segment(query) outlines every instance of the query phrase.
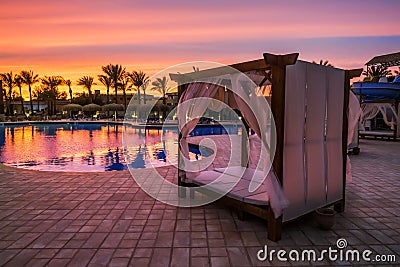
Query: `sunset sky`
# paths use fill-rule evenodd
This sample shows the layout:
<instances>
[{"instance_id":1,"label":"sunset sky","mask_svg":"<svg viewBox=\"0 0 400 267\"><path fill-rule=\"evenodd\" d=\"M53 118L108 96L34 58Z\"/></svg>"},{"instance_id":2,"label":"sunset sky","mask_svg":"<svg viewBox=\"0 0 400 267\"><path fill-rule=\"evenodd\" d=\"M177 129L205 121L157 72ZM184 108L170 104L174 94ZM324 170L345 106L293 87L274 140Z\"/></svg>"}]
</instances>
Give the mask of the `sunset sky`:
<instances>
[{"instance_id":1,"label":"sunset sky","mask_svg":"<svg viewBox=\"0 0 400 267\"><path fill-rule=\"evenodd\" d=\"M109 63L122 64L130 71L140 68L150 75L168 66L193 60L213 61L224 63L233 63L262 57L262 52L282 53L299 52L301 59L310 60L328 59L335 66L343 68L363 67L364 63L376 55L400 51L400 24L399 20L400 0L338 0L332 1L314 0L255 1L219 0L186 1L182 0L164 1L109 0L87 1L70 0L66 1L42 0L33 1L17 0L2 0L0 12L0 72L18 72L23 69L31 70L41 75L60 75L74 81L83 75L96 76L101 73L101 66ZM75 85L75 91L83 90Z\"/></svg>"}]
</instances>

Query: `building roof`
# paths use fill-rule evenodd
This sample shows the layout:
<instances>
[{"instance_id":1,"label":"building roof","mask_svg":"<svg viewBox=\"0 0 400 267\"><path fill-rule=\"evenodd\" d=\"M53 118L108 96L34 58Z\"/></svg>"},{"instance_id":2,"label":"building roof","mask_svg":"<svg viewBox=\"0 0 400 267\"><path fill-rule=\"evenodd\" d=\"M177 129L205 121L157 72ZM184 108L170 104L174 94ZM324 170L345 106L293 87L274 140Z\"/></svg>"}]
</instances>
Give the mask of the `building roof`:
<instances>
[{"instance_id":1,"label":"building roof","mask_svg":"<svg viewBox=\"0 0 400 267\"><path fill-rule=\"evenodd\" d=\"M384 55L376 56L366 63L365 65L381 65L385 67L400 66L400 52L396 52L398 53L393 53Z\"/></svg>"}]
</instances>

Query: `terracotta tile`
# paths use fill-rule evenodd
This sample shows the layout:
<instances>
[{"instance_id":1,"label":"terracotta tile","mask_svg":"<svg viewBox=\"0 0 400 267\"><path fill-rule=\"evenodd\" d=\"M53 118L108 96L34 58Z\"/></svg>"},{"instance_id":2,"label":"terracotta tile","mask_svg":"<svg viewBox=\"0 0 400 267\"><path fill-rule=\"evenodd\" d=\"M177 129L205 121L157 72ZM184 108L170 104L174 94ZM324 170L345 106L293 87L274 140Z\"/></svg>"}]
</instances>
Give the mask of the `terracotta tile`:
<instances>
[{"instance_id":1,"label":"terracotta tile","mask_svg":"<svg viewBox=\"0 0 400 267\"><path fill-rule=\"evenodd\" d=\"M95 254L90 261L90 264L92 264L96 266L103 265L108 265L108 263L111 259L113 254L114 254L114 249L99 249Z\"/></svg>"},{"instance_id":2,"label":"terracotta tile","mask_svg":"<svg viewBox=\"0 0 400 267\"><path fill-rule=\"evenodd\" d=\"M277 261L260 263L255 257L256 253L263 245L286 248L299 247L322 249L335 244L339 237L345 238L351 248L370 249L377 253L393 253L400 258L398 220L400 198L398 194L400 189L397 177L400 172L400 163L397 156L400 149L400 143L361 140L362 153L357 156L350 156L352 161L353 182L346 185L346 212L336 215L337 222L332 231L323 231L317 228L313 216L306 216L289 224L285 224L281 241L277 244L267 239L266 222L249 215L245 221L238 221L235 211L225 206L213 204L196 208L177 208L156 201L141 190L127 172L96 174L43 173L33 171L13 170L12 174L1 172L4 167L0 166L0 265L13 266L27 265L74 266L106 264L113 266L157 266L161 265L180 266L239 266L286 265ZM176 176L176 169L167 167L160 172L172 181ZM214 163L215 168L227 163L222 157ZM342 264L325 261L322 265ZM306 263L292 263L292 265L301 265Z\"/></svg>"},{"instance_id":3,"label":"terracotta tile","mask_svg":"<svg viewBox=\"0 0 400 267\"><path fill-rule=\"evenodd\" d=\"M189 252L189 248L173 248L172 255L171 266L177 267L184 266L189 266L190 255Z\"/></svg>"},{"instance_id":4,"label":"terracotta tile","mask_svg":"<svg viewBox=\"0 0 400 267\"><path fill-rule=\"evenodd\" d=\"M174 241L173 243L174 247L185 247L189 246L190 242L190 232L176 232L174 237Z\"/></svg>"},{"instance_id":5,"label":"terracotta tile","mask_svg":"<svg viewBox=\"0 0 400 267\"><path fill-rule=\"evenodd\" d=\"M212 257L210 258L211 266L212 267L223 267L230 266L229 259L226 257Z\"/></svg>"},{"instance_id":6,"label":"terracotta tile","mask_svg":"<svg viewBox=\"0 0 400 267\"><path fill-rule=\"evenodd\" d=\"M151 258L150 266L169 266L169 261L171 253L171 248L157 248L153 250L153 254ZM169 260L166 260L167 259Z\"/></svg>"},{"instance_id":7,"label":"terracotta tile","mask_svg":"<svg viewBox=\"0 0 400 267\"><path fill-rule=\"evenodd\" d=\"M131 258L113 258L108 264L108 266L113 267L121 267L128 266L130 259Z\"/></svg>"},{"instance_id":8,"label":"terracotta tile","mask_svg":"<svg viewBox=\"0 0 400 267\"><path fill-rule=\"evenodd\" d=\"M206 267L210 266L209 258L205 257L192 257L191 260L191 266L199 266Z\"/></svg>"}]
</instances>

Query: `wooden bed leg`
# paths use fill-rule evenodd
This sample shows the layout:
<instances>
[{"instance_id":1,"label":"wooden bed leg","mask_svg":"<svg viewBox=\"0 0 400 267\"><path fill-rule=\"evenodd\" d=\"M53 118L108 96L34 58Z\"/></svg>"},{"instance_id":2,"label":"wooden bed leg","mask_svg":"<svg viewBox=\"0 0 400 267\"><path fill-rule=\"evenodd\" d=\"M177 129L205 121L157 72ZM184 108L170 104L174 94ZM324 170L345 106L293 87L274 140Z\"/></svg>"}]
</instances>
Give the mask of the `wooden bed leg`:
<instances>
[{"instance_id":1,"label":"wooden bed leg","mask_svg":"<svg viewBox=\"0 0 400 267\"><path fill-rule=\"evenodd\" d=\"M179 169L178 170L178 197L181 198L186 198L186 187L183 186L184 183L182 182L186 180L186 173L183 171ZM179 154L178 156L180 157Z\"/></svg>"},{"instance_id":2,"label":"wooden bed leg","mask_svg":"<svg viewBox=\"0 0 400 267\"><path fill-rule=\"evenodd\" d=\"M271 208L269 208L268 213L268 239L275 242L279 241L281 239L282 229L282 216L275 218L274 214Z\"/></svg>"},{"instance_id":3,"label":"wooden bed leg","mask_svg":"<svg viewBox=\"0 0 400 267\"><path fill-rule=\"evenodd\" d=\"M339 203L334 204L334 210L339 213L344 212L345 205L345 201L344 199L338 202Z\"/></svg>"}]
</instances>

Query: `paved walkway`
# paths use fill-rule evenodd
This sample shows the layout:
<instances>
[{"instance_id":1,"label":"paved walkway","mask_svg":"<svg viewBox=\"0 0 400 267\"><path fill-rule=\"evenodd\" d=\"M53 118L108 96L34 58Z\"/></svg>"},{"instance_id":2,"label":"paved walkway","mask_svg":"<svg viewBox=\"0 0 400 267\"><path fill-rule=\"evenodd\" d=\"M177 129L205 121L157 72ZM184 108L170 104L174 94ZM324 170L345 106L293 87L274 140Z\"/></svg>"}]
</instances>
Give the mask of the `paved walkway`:
<instances>
[{"instance_id":1,"label":"paved walkway","mask_svg":"<svg viewBox=\"0 0 400 267\"><path fill-rule=\"evenodd\" d=\"M283 237L279 244L267 240L265 221L249 216L246 221L239 221L235 213L228 208L214 204L198 208L178 208L165 205L154 200L141 191L128 172L115 172L82 174L24 171L0 166L0 265L11 266L65 266L107 265L114 266L237 266L272 265L307 265L309 262L281 262L277 260L261 262L257 260L257 252L267 244L269 249L326 249L330 246L336 248L336 240L343 237L347 240L349 249L370 249L374 254L395 254L400 264L400 143L370 140L361 142L361 155L352 156L354 180L347 188L347 204L345 212L337 216L337 222L332 231L322 231L317 228L313 216L308 216L284 226ZM350 262L326 260L312 264L321 265L342 265ZM166 168L161 171L170 180L177 174L173 168ZM360 262L364 267L366 262Z\"/></svg>"}]
</instances>

